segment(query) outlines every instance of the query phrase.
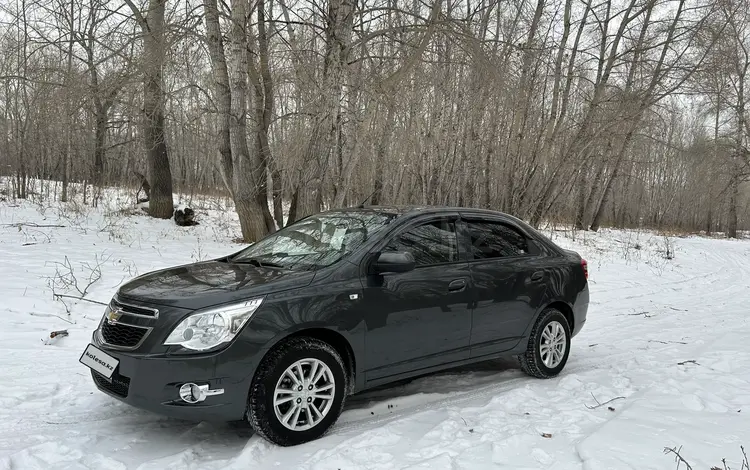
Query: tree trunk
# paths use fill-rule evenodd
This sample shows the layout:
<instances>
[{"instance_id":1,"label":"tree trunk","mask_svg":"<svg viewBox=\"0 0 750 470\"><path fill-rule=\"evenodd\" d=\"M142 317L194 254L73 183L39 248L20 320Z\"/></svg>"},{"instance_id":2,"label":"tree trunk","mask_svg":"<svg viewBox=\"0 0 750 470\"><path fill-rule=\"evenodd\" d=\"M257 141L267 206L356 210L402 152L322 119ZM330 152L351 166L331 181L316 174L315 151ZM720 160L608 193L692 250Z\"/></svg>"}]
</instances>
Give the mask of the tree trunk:
<instances>
[{"instance_id":1,"label":"tree trunk","mask_svg":"<svg viewBox=\"0 0 750 470\"><path fill-rule=\"evenodd\" d=\"M171 170L165 138L165 109L162 71L164 66L165 52L164 32L165 28L165 8L166 0L150 0L145 22L142 26L143 33L144 106L144 141L149 164L150 188L149 212L152 217L167 219L172 217L174 208L173 202Z\"/></svg>"},{"instance_id":2,"label":"tree trunk","mask_svg":"<svg viewBox=\"0 0 750 470\"><path fill-rule=\"evenodd\" d=\"M575 229L578 230L586 230L585 217L586 219L586 190L588 182L586 177L588 172L586 168L580 169L578 185L577 189L576 206Z\"/></svg>"},{"instance_id":3,"label":"tree trunk","mask_svg":"<svg viewBox=\"0 0 750 470\"><path fill-rule=\"evenodd\" d=\"M94 154L94 169L93 182L96 187L101 188L103 184L104 164L104 160L106 148L106 134L108 122L109 109L112 103L99 103L95 104L95 131Z\"/></svg>"},{"instance_id":4,"label":"tree trunk","mask_svg":"<svg viewBox=\"0 0 750 470\"><path fill-rule=\"evenodd\" d=\"M249 64L249 70L253 77L256 91L256 137L259 160L261 164L256 173L258 177L258 186L257 191L258 203L262 211L268 232L275 232L276 224L268 208L268 171L271 166L272 157L269 139L269 135L273 110L273 83L269 63L269 51L264 0L257 0L258 33L258 59L260 74L256 72L253 63Z\"/></svg>"},{"instance_id":5,"label":"tree trunk","mask_svg":"<svg viewBox=\"0 0 750 470\"><path fill-rule=\"evenodd\" d=\"M299 197L299 189L295 189L292 194L287 222L287 225L294 222L294 221L298 220L297 215L297 209Z\"/></svg>"},{"instance_id":6,"label":"tree trunk","mask_svg":"<svg viewBox=\"0 0 750 470\"><path fill-rule=\"evenodd\" d=\"M745 63L737 67L738 72L737 97L736 113L737 117L737 125L735 149L730 162L732 175L730 182L729 207L727 229L727 236L730 238L738 238L738 219L737 208L739 197L739 187L740 179L743 174L742 162L745 150L744 142L746 118L745 114L746 110L745 93L745 81L750 63L747 59L747 52L745 52Z\"/></svg>"},{"instance_id":7,"label":"tree trunk","mask_svg":"<svg viewBox=\"0 0 750 470\"><path fill-rule=\"evenodd\" d=\"M739 192L738 176L733 175L730 182L729 195L728 222L727 220L727 237L736 239L738 236L738 220L737 207ZM733 158L739 158L738 156Z\"/></svg>"},{"instance_id":8,"label":"tree trunk","mask_svg":"<svg viewBox=\"0 0 750 470\"><path fill-rule=\"evenodd\" d=\"M240 222L243 240L251 243L263 238L268 232L264 212L259 200L259 182L261 177L265 177L265 172L256 145L248 145L247 136L247 116L255 117L255 113L248 113L248 79L247 0L232 0L231 5L232 24L230 33L231 41L231 57L229 70L231 95L230 132L230 141L233 165L234 202Z\"/></svg>"},{"instance_id":9,"label":"tree trunk","mask_svg":"<svg viewBox=\"0 0 750 470\"><path fill-rule=\"evenodd\" d=\"M204 12L206 24L206 40L212 65L214 91L217 110L217 133L219 158L223 181L230 192L233 193L233 163L230 139L230 127L231 93L224 49L224 43L220 28L217 0L204 0Z\"/></svg>"},{"instance_id":10,"label":"tree trunk","mask_svg":"<svg viewBox=\"0 0 750 470\"><path fill-rule=\"evenodd\" d=\"M65 79L66 85L65 116L66 128L65 132L66 138L66 148L63 155L62 170L62 189L61 202L67 202L71 159L73 137L74 99L72 87L73 81L72 70L73 72L73 52L75 28L74 14L75 16L74 2L71 0L69 6L68 19L69 35L67 55L66 77Z\"/></svg>"},{"instance_id":11,"label":"tree trunk","mask_svg":"<svg viewBox=\"0 0 750 470\"><path fill-rule=\"evenodd\" d=\"M270 170L271 176L271 189L273 208L273 217L276 222L276 226L280 228L284 226L283 205L283 189L282 174L279 163L273 159L270 148L269 136L273 109L273 84L269 62L268 37L265 22L265 6L262 1L259 5L259 40L261 75L263 82L263 102L262 125L260 130L262 147L267 166Z\"/></svg>"},{"instance_id":12,"label":"tree trunk","mask_svg":"<svg viewBox=\"0 0 750 470\"><path fill-rule=\"evenodd\" d=\"M280 172L276 167L276 163L272 163L272 174L271 178L272 182L272 191L273 215L277 225L279 228L284 227L283 202L282 195L283 197L283 187L281 170Z\"/></svg>"},{"instance_id":13,"label":"tree trunk","mask_svg":"<svg viewBox=\"0 0 750 470\"><path fill-rule=\"evenodd\" d=\"M720 119L721 109L722 91L721 86L717 87L714 121L714 136L713 149L715 161L719 161L719 139ZM706 234L709 235L711 234L713 219L713 202L711 199L709 190L708 195L708 209L706 225Z\"/></svg>"}]
</instances>

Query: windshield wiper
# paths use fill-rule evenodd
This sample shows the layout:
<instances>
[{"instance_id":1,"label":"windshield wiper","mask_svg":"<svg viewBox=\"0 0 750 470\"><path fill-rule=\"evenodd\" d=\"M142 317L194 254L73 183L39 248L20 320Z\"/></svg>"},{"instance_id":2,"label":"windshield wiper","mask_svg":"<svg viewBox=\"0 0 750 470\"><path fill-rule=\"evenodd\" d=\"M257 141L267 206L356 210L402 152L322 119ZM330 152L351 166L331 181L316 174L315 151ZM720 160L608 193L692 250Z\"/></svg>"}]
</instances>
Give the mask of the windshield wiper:
<instances>
[{"instance_id":1,"label":"windshield wiper","mask_svg":"<svg viewBox=\"0 0 750 470\"><path fill-rule=\"evenodd\" d=\"M257 258L245 258L243 259L232 259L228 260L232 263L241 264L250 264L259 267L285 268L280 264L261 260Z\"/></svg>"}]
</instances>

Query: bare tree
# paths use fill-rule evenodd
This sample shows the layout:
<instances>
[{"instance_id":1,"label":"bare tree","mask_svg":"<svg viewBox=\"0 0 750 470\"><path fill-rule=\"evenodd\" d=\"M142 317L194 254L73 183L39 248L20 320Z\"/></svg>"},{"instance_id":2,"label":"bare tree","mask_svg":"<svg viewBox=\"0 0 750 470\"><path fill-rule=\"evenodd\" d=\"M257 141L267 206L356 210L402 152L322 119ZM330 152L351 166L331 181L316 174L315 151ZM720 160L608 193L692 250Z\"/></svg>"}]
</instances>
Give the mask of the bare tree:
<instances>
[{"instance_id":1,"label":"bare tree","mask_svg":"<svg viewBox=\"0 0 750 470\"><path fill-rule=\"evenodd\" d=\"M227 188L231 193L233 178L233 163L230 139L231 93L222 32L220 27L219 12L217 5L217 0L203 0L206 29L206 40L212 65L213 77L213 90L217 116L217 144L223 179Z\"/></svg>"},{"instance_id":2,"label":"bare tree","mask_svg":"<svg viewBox=\"0 0 750 470\"><path fill-rule=\"evenodd\" d=\"M230 140L233 163L234 202L239 216L244 240L251 242L262 238L268 231L264 212L268 212L268 206L260 203L259 192L261 178L265 178L265 170L256 145L248 145L247 136L248 117L250 117L251 128L256 129L255 113L249 113L248 72L248 26L247 21L249 16L247 0L232 0L231 5L231 37L229 69L231 97L230 124ZM257 139L257 131L252 137Z\"/></svg>"},{"instance_id":3,"label":"bare tree","mask_svg":"<svg viewBox=\"0 0 750 470\"><path fill-rule=\"evenodd\" d=\"M165 94L163 88L163 71L165 60L165 14L166 0L149 0L148 7L145 16L131 0L124 0L132 11L142 31L143 43L143 54L141 66L143 75L144 91L143 108L144 130L144 142L148 159L151 190L149 204L149 212L154 218L171 218L173 213L172 177L167 147L165 139Z\"/></svg>"},{"instance_id":4,"label":"bare tree","mask_svg":"<svg viewBox=\"0 0 750 470\"><path fill-rule=\"evenodd\" d=\"M304 166L300 167L299 185L296 189L296 205L293 212L297 219L319 211L323 202L323 184L333 150L333 145L336 134L336 127L340 110L340 99L348 62L348 56L354 18L355 0L329 0L327 9L325 31L325 51L320 93L320 102L315 104L310 135L303 158Z\"/></svg>"}]
</instances>

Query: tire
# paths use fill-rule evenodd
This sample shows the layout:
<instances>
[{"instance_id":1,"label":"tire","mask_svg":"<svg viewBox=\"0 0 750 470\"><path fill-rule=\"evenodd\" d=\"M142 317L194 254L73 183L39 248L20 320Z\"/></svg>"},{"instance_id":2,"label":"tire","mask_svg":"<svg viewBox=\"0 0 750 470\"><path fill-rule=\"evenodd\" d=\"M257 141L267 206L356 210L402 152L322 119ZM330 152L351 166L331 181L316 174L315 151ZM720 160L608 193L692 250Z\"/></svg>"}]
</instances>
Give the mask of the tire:
<instances>
[{"instance_id":1,"label":"tire","mask_svg":"<svg viewBox=\"0 0 750 470\"><path fill-rule=\"evenodd\" d=\"M555 377L563 370L569 355L571 344L571 334L568 322L564 315L559 310L552 308L548 308L541 313L531 332L526 352L518 358L522 370L527 374L534 377L544 379ZM553 351L543 356L542 349L546 344L551 333L553 338L560 338L554 333L560 333L559 327L561 327L565 342L563 348L550 348L558 351L556 357ZM552 353L552 358L548 357Z\"/></svg>"},{"instance_id":2,"label":"tire","mask_svg":"<svg viewBox=\"0 0 750 470\"><path fill-rule=\"evenodd\" d=\"M316 439L324 435L337 420L343 409L349 378L343 361L339 353L330 345L318 339L307 337L298 337L287 340L275 347L263 358L253 379L248 399L247 419L256 433L267 440L281 446L294 446ZM305 380L309 380L308 376L316 366L316 374L323 370L321 377L316 383L323 388L330 387L318 395L306 385L299 391L300 382L298 373L294 372L295 382L287 373L288 368L297 371L297 364L301 367ZM273 402L277 395L277 389L284 392L278 395L280 400L287 401L277 406ZM332 399L328 400L316 397L329 395L329 390L333 390ZM281 420L288 415L288 422L286 426ZM304 403L310 403L318 413L308 406ZM321 364L328 368L327 372ZM294 411L298 408L302 409L298 412ZM289 429L290 425L297 429Z\"/></svg>"}]
</instances>

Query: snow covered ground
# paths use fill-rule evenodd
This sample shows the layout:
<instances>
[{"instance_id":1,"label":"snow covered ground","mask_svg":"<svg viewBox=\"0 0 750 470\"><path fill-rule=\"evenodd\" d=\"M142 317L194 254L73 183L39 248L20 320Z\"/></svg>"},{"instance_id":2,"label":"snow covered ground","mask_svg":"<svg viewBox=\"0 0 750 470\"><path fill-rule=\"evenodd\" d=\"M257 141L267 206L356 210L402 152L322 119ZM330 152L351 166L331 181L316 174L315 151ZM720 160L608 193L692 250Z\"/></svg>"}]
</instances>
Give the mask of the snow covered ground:
<instances>
[{"instance_id":1,"label":"snow covered ground","mask_svg":"<svg viewBox=\"0 0 750 470\"><path fill-rule=\"evenodd\" d=\"M239 231L234 213L198 210L201 226L184 228L138 215L114 216L104 207L94 210L81 206L77 212L25 202L0 201L0 469L330 469L589 469L674 469L676 456L664 454L665 447L676 447L695 470L727 465L739 470L743 458L739 445L750 446L750 242L692 237L668 239L648 232L605 231L574 240L557 231L556 242L579 251L590 263L592 301L585 329L574 340L570 360L561 377L544 381L526 377L513 364L499 361L438 374L355 396L330 434L320 440L293 448L278 448L245 431L226 425L185 423L133 409L97 391L79 357L102 313L102 305L53 297L53 293L77 296L85 290L87 299L106 303L120 283L142 272L233 252ZM49 332L68 328L70 336L49 341Z\"/></svg>"}]
</instances>

